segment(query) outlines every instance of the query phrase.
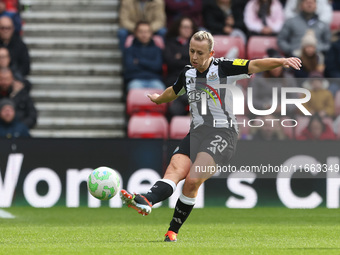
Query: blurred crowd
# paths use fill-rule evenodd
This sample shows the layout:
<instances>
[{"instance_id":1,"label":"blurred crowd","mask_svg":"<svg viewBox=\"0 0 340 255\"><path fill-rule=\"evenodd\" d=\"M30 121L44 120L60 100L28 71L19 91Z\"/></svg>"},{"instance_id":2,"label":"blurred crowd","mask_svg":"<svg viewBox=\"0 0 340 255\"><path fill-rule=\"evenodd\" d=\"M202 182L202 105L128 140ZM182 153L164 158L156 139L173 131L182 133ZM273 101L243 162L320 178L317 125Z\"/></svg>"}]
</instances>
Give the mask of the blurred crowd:
<instances>
[{"instance_id":1,"label":"blurred crowd","mask_svg":"<svg viewBox=\"0 0 340 255\"><path fill-rule=\"evenodd\" d=\"M23 137L30 137L29 130L35 126L37 119L37 112L30 94L31 84L27 78L30 72L30 59L27 46L23 41L21 37L21 30L22 22L19 11L19 5L17 0L0 0L0 137L12 138Z\"/></svg>"},{"instance_id":2,"label":"blurred crowd","mask_svg":"<svg viewBox=\"0 0 340 255\"><path fill-rule=\"evenodd\" d=\"M317 0L131 0L121 0L119 17L120 25L118 33L120 47L123 53L123 68L126 93L134 89L163 89L174 84L179 73L185 65L190 64L188 51L190 38L197 30L207 30L215 36L224 36L228 38L239 38L244 44L246 49L250 39L259 36L277 39L277 47L265 49L267 57L288 57L295 56L301 58L303 65L300 71L280 68L254 75L250 80L239 84L246 94L248 87L253 89L253 104L255 109L262 110L269 109L272 105L272 88L293 87L303 87L311 92L311 100L303 105L313 115L309 117L303 115L301 111L293 105L288 105L286 117L281 115L280 107L270 116L261 117L252 115L249 111L238 119L247 121L256 119L263 120L264 125L260 128L240 127L240 139L275 140L293 139L302 140L329 140L340 139L340 79L340 42L340 0ZM175 116L188 115L187 99L183 96L169 104L167 114L168 122ZM281 122L285 119L295 119L300 124L295 128L284 127ZM304 95L292 94L290 98L298 98ZM265 121L266 118L280 120L273 122ZM240 57L230 53L224 57Z\"/></svg>"}]
</instances>

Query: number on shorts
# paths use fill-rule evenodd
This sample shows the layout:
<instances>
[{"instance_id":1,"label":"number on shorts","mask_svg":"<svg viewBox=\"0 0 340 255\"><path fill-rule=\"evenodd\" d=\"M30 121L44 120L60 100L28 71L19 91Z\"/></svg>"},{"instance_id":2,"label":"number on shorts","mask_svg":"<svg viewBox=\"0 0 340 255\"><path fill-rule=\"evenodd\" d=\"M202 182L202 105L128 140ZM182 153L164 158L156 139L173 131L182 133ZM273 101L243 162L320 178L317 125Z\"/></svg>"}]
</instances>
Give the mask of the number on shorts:
<instances>
[{"instance_id":1,"label":"number on shorts","mask_svg":"<svg viewBox=\"0 0 340 255\"><path fill-rule=\"evenodd\" d=\"M221 154L222 152L228 145L227 141L220 136L221 135L216 135L215 137L216 139L211 141L211 143L210 144L218 149L218 150Z\"/></svg>"}]
</instances>

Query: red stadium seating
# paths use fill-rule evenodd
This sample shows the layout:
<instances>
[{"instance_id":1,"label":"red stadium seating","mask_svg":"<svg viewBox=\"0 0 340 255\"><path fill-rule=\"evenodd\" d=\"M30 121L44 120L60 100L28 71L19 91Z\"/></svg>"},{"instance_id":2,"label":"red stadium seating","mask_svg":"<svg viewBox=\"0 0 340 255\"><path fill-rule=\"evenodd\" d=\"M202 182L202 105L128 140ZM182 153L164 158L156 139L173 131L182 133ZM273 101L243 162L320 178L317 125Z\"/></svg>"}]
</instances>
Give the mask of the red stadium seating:
<instances>
[{"instance_id":1,"label":"red stadium seating","mask_svg":"<svg viewBox=\"0 0 340 255\"><path fill-rule=\"evenodd\" d=\"M242 39L238 37L232 37L221 35L215 35L214 38L215 43L214 45L215 55L213 55L217 58L222 57L226 57L232 48L235 47L238 49L238 55L233 58L244 58L246 57L245 50L245 45Z\"/></svg>"},{"instance_id":2,"label":"red stadium seating","mask_svg":"<svg viewBox=\"0 0 340 255\"><path fill-rule=\"evenodd\" d=\"M251 36L248 42L247 51L247 58L249 59L262 58L266 56L267 54L267 49L272 48L278 50L279 50L277 44L277 38L274 36Z\"/></svg>"},{"instance_id":3,"label":"red stadium seating","mask_svg":"<svg viewBox=\"0 0 340 255\"><path fill-rule=\"evenodd\" d=\"M331 20L330 29L333 31L340 30L340 11L333 11L332 22Z\"/></svg>"},{"instance_id":4,"label":"red stadium seating","mask_svg":"<svg viewBox=\"0 0 340 255\"><path fill-rule=\"evenodd\" d=\"M128 92L127 99L127 114L131 115L135 113L142 112L156 112L161 114L165 114L168 105L164 104L156 105L155 103L151 102L149 98L148 99L147 94L151 94L156 93L160 94L164 91L163 90L155 89L132 89Z\"/></svg>"},{"instance_id":5,"label":"red stadium seating","mask_svg":"<svg viewBox=\"0 0 340 255\"><path fill-rule=\"evenodd\" d=\"M165 117L161 115L150 115L146 114L148 115L133 115L130 119L128 125L128 137L131 138L160 138L167 139L168 137L168 123Z\"/></svg>"},{"instance_id":6,"label":"red stadium seating","mask_svg":"<svg viewBox=\"0 0 340 255\"><path fill-rule=\"evenodd\" d=\"M175 116L171 119L170 126L170 139L183 139L188 133L189 132L191 119L190 116Z\"/></svg>"},{"instance_id":7,"label":"red stadium seating","mask_svg":"<svg viewBox=\"0 0 340 255\"><path fill-rule=\"evenodd\" d=\"M153 39L156 45L157 46L162 49L166 48L165 47L165 45L162 37L157 35L154 35L152 39ZM126 40L124 45L126 49L132 45L132 40L133 42L134 37L133 35L129 35Z\"/></svg>"},{"instance_id":8,"label":"red stadium seating","mask_svg":"<svg viewBox=\"0 0 340 255\"><path fill-rule=\"evenodd\" d=\"M336 95L335 96L335 113L337 116L340 115L340 91L337 91Z\"/></svg>"},{"instance_id":9,"label":"red stadium seating","mask_svg":"<svg viewBox=\"0 0 340 255\"><path fill-rule=\"evenodd\" d=\"M298 116L300 117L296 117L298 118L296 119L298 123L296 127L295 128L295 137L299 137L304 129L305 128L308 126L309 121L310 117L306 116Z\"/></svg>"},{"instance_id":10,"label":"red stadium seating","mask_svg":"<svg viewBox=\"0 0 340 255\"><path fill-rule=\"evenodd\" d=\"M329 117L326 117L324 118L323 119L324 124L328 125L333 131L333 119Z\"/></svg>"}]
</instances>

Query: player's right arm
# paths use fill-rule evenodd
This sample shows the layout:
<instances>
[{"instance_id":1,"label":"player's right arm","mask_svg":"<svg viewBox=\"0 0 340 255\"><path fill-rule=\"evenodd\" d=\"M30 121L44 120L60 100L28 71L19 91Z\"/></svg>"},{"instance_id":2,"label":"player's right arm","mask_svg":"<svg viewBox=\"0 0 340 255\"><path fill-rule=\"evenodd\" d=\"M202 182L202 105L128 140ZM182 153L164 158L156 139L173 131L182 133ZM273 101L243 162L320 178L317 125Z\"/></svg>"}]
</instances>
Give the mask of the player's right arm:
<instances>
[{"instance_id":1,"label":"player's right arm","mask_svg":"<svg viewBox=\"0 0 340 255\"><path fill-rule=\"evenodd\" d=\"M187 69L186 67L180 74L177 80L174 85L169 87L160 95L156 93L152 94L148 94L148 96L152 102L156 103L157 104L167 103L172 101L174 100L179 96L184 94L185 92L185 73Z\"/></svg>"},{"instance_id":2,"label":"player's right arm","mask_svg":"<svg viewBox=\"0 0 340 255\"><path fill-rule=\"evenodd\" d=\"M176 99L178 96L176 95L174 90L172 86L170 87L169 87L160 95L156 93L152 94L148 94L148 96L152 102L156 103L157 104L167 103L172 101Z\"/></svg>"}]
</instances>

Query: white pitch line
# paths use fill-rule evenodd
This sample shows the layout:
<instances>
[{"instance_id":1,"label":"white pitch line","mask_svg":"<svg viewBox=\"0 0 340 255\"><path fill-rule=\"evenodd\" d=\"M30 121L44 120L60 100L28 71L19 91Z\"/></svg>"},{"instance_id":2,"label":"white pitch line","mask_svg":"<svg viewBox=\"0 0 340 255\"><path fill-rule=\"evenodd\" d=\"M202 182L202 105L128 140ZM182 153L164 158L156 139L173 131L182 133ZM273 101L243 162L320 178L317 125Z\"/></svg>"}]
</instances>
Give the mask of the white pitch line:
<instances>
[{"instance_id":1,"label":"white pitch line","mask_svg":"<svg viewBox=\"0 0 340 255\"><path fill-rule=\"evenodd\" d=\"M0 218L3 218L12 219L16 217L10 213L5 211L1 209L0 210Z\"/></svg>"}]
</instances>

